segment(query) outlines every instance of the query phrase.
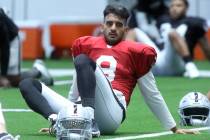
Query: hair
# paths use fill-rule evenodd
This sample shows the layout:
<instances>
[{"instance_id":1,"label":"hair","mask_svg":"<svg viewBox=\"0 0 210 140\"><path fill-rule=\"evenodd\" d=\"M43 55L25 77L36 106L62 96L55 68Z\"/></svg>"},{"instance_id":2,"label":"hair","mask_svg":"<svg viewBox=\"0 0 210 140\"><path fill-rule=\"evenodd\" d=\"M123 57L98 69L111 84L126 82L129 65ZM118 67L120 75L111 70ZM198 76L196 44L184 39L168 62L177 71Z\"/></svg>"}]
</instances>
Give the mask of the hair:
<instances>
[{"instance_id":1,"label":"hair","mask_svg":"<svg viewBox=\"0 0 210 140\"><path fill-rule=\"evenodd\" d=\"M188 0L183 0L183 1L187 8L189 7L189 3Z\"/></svg>"},{"instance_id":2,"label":"hair","mask_svg":"<svg viewBox=\"0 0 210 140\"><path fill-rule=\"evenodd\" d=\"M188 0L182 0L186 7L188 8L189 7L189 3Z\"/></svg>"},{"instance_id":3,"label":"hair","mask_svg":"<svg viewBox=\"0 0 210 140\"><path fill-rule=\"evenodd\" d=\"M129 12L124 6L120 5L107 5L104 11L103 12L105 18L108 14L114 14L120 17L121 18L126 20L127 21L129 17Z\"/></svg>"}]
</instances>

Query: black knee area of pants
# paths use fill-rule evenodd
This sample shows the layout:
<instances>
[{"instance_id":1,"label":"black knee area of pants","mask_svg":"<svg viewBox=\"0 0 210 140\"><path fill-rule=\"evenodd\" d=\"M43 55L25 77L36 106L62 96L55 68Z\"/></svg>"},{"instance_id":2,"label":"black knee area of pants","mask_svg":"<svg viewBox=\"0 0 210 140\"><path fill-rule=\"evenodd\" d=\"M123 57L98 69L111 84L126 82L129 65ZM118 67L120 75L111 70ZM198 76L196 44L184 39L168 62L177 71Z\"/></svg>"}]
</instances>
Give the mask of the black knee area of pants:
<instances>
[{"instance_id":1,"label":"black knee area of pants","mask_svg":"<svg viewBox=\"0 0 210 140\"><path fill-rule=\"evenodd\" d=\"M29 78L22 80L19 84L19 88L22 94L23 95L27 93L33 93L31 92L30 91L31 89L33 89L31 88L35 86L38 91L41 92L42 88L41 83L37 80Z\"/></svg>"},{"instance_id":2,"label":"black knee area of pants","mask_svg":"<svg viewBox=\"0 0 210 140\"><path fill-rule=\"evenodd\" d=\"M95 72L96 67L96 63L86 55L85 54L82 54L78 55L76 58L75 56L74 62L75 68L78 70L82 69L88 66L91 66Z\"/></svg>"}]
</instances>

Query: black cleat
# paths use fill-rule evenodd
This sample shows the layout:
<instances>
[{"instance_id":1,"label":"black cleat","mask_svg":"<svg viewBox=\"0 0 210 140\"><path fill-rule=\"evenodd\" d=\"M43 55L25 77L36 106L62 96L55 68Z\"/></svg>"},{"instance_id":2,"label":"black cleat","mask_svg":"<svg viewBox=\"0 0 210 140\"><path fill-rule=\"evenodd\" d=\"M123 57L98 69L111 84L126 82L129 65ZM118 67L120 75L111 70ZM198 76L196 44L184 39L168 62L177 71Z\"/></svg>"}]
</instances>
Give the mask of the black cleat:
<instances>
[{"instance_id":1,"label":"black cleat","mask_svg":"<svg viewBox=\"0 0 210 140\"><path fill-rule=\"evenodd\" d=\"M100 135L100 131L97 124L95 120L93 118L91 127L92 129L92 137L99 137Z\"/></svg>"}]
</instances>

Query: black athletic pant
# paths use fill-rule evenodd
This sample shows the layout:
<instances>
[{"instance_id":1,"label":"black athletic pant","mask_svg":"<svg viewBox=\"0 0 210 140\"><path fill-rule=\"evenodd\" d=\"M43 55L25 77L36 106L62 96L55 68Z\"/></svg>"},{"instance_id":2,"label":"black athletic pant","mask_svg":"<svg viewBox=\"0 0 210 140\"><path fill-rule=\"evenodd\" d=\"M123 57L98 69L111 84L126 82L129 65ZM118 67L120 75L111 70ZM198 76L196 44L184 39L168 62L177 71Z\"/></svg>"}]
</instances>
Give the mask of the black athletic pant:
<instances>
[{"instance_id":1,"label":"black athletic pant","mask_svg":"<svg viewBox=\"0 0 210 140\"><path fill-rule=\"evenodd\" d=\"M19 87L21 93L28 106L34 111L38 113L44 117L44 118L48 119L48 118L51 114L55 114L55 113L52 108L49 104L47 100L43 97L42 92L42 87L41 83L37 80L31 79L25 79L20 82Z\"/></svg>"}]
</instances>

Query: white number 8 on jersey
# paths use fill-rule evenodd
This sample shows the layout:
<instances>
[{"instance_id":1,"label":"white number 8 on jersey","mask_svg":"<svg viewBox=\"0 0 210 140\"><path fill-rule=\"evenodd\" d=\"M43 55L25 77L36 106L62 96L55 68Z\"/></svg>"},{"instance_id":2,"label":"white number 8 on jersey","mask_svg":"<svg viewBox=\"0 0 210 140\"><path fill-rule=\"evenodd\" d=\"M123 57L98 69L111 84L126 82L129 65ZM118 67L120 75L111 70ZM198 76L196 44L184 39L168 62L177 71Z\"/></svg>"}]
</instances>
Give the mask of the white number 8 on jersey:
<instances>
[{"instance_id":1,"label":"white number 8 on jersey","mask_svg":"<svg viewBox=\"0 0 210 140\"><path fill-rule=\"evenodd\" d=\"M113 56L103 55L99 57L96 61L97 64L99 65L103 72L110 82L111 82L113 81L115 77L115 73L117 65L117 62ZM103 63L107 63L110 64L106 67L103 66Z\"/></svg>"}]
</instances>

